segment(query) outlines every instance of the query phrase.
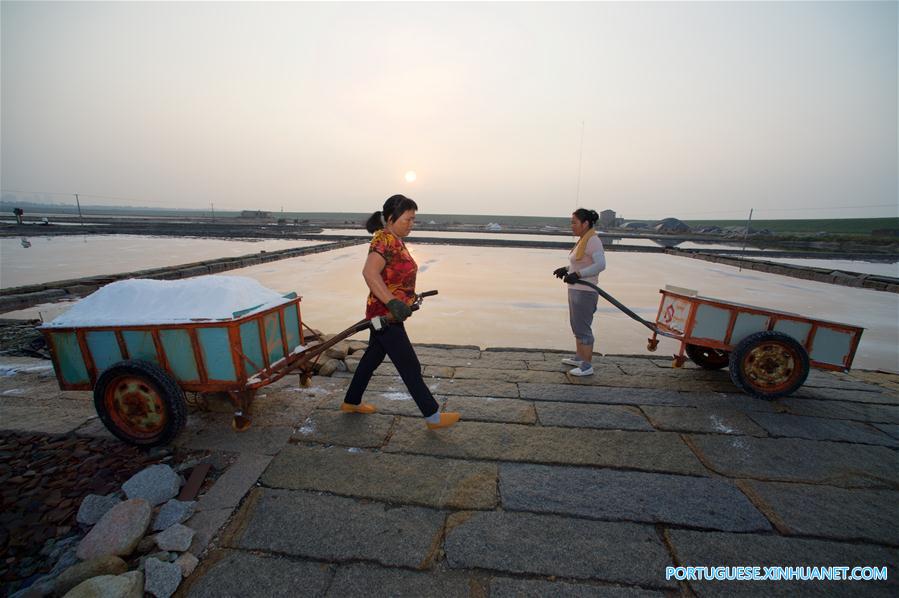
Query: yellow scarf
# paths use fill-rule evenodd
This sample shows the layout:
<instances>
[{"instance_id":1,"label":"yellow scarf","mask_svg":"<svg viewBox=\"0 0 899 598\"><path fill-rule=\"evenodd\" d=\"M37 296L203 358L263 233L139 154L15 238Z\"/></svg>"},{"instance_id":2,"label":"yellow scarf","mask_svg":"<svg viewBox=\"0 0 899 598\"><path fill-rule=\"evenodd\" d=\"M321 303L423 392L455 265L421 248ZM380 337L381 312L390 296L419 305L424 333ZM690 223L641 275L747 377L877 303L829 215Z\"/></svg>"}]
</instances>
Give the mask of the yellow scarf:
<instances>
[{"instance_id":1,"label":"yellow scarf","mask_svg":"<svg viewBox=\"0 0 899 598\"><path fill-rule=\"evenodd\" d=\"M596 228L591 228L585 233L581 236L576 245L574 250L575 256L575 260L581 260L584 256L586 249L588 243L590 239L596 235Z\"/></svg>"}]
</instances>

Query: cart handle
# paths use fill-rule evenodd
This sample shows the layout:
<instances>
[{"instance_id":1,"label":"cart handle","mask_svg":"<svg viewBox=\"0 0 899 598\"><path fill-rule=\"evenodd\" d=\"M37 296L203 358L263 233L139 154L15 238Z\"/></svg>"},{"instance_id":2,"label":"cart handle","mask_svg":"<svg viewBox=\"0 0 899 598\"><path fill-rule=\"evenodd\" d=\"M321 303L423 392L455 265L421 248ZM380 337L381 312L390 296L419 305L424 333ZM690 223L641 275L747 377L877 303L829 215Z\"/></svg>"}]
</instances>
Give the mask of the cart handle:
<instances>
[{"instance_id":1,"label":"cart handle","mask_svg":"<svg viewBox=\"0 0 899 598\"><path fill-rule=\"evenodd\" d=\"M589 287L595 290L605 299L624 313L649 329L654 333L673 338L678 338L676 336L659 329L657 325L642 318L635 313L612 296L596 285L584 280L578 279L573 282L573 284L581 284Z\"/></svg>"},{"instance_id":2,"label":"cart handle","mask_svg":"<svg viewBox=\"0 0 899 598\"><path fill-rule=\"evenodd\" d=\"M377 316L366 322L369 323L373 330L378 331L384 329L387 325L396 323L396 321L391 314L384 316ZM437 290L430 290L415 295L415 298L413 302L410 306L412 312L419 310L424 298L439 294Z\"/></svg>"}]
</instances>

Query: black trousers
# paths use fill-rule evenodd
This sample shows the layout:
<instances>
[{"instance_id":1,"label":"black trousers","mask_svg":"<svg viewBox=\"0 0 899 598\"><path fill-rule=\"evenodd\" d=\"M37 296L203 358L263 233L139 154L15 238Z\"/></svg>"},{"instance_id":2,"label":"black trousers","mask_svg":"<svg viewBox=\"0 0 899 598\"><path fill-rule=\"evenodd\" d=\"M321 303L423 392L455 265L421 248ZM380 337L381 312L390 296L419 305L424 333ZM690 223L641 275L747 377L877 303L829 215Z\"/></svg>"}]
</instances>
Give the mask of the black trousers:
<instances>
[{"instance_id":1,"label":"black trousers","mask_svg":"<svg viewBox=\"0 0 899 598\"><path fill-rule=\"evenodd\" d=\"M368 346L356 369L343 402L355 405L361 404L363 394L374 372L383 361L385 356L388 356L396 368L417 405L425 417L431 416L439 410L439 406L421 376L421 365L402 324L391 324L379 332L371 331Z\"/></svg>"}]
</instances>

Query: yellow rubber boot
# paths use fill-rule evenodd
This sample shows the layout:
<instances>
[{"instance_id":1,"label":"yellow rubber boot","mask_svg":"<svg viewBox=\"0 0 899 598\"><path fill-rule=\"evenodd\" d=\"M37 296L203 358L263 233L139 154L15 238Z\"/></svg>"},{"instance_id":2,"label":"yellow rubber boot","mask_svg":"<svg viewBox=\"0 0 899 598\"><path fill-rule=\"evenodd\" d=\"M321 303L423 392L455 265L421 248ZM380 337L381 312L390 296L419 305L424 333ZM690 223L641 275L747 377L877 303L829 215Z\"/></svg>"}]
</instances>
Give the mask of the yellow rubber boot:
<instances>
[{"instance_id":1,"label":"yellow rubber boot","mask_svg":"<svg viewBox=\"0 0 899 598\"><path fill-rule=\"evenodd\" d=\"M432 430L446 428L450 427L460 420L460 414L456 412L449 412L447 413L441 413L439 423L427 423L427 428Z\"/></svg>"},{"instance_id":2,"label":"yellow rubber boot","mask_svg":"<svg viewBox=\"0 0 899 598\"><path fill-rule=\"evenodd\" d=\"M341 411L349 413L370 414L374 413L377 411L376 407L370 404L363 404L355 405L347 403L342 403L340 407Z\"/></svg>"}]
</instances>

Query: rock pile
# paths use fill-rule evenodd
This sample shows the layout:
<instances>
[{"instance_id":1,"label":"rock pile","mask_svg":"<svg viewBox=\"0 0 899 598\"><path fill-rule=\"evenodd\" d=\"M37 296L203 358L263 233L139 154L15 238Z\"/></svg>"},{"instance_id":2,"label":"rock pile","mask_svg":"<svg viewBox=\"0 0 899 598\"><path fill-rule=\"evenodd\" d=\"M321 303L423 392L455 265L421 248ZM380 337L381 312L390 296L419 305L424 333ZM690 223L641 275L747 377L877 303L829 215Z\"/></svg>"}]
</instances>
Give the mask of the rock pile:
<instances>
[{"instance_id":1,"label":"rock pile","mask_svg":"<svg viewBox=\"0 0 899 598\"><path fill-rule=\"evenodd\" d=\"M336 372L353 372L356 365L367 347L367 343L358 341L341 341L326 351L320 360L315 373L322 376L331 376ZM330 336L324 334L321 338L326 341Z\"/></svg>"},{"instance_id":2,"label":"rock pile","mask_svg":"<svg viewBox=\"0 0 899 598\"><path fill-rule=\"evenodd\" d=\"M108 597L141 598L145 592L157 598L168 598L176 591L182 580L193 572L199 560L189 551L195 532L182 523L192 516L195 503L176 499L184 481L182 477L167 464L156 464L143 469L122 484L121 491L103 495L89 495L81 503L76 516L77 523L92 527L82 539L74 538L66 544L66 552L52 572L13 596L23 598L58 596L69 598Z\"/></svg>"}]
</instances>

